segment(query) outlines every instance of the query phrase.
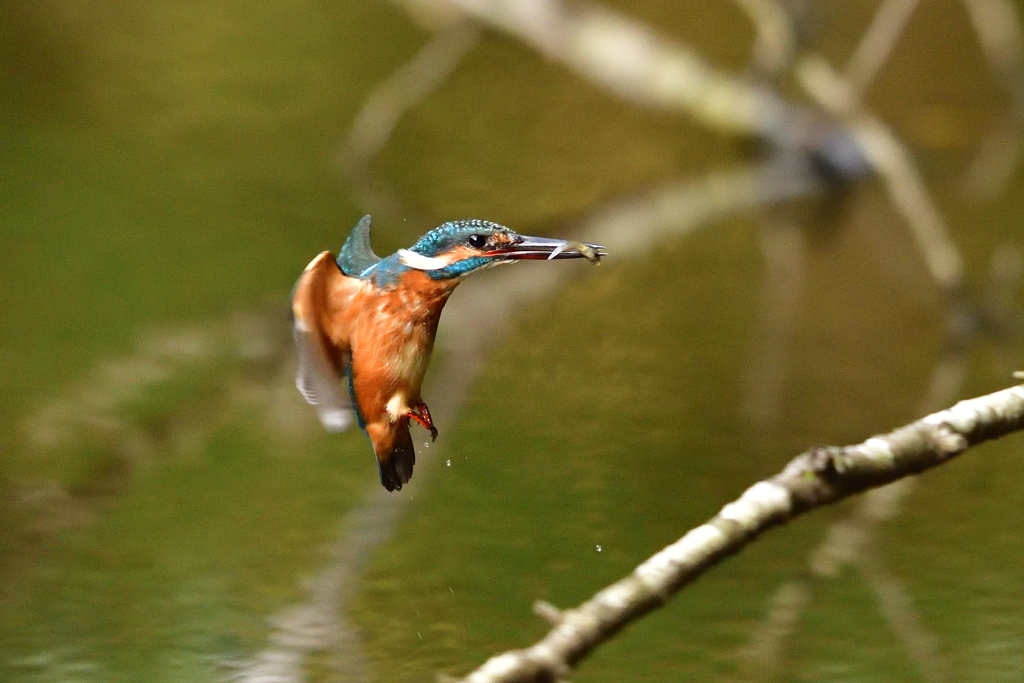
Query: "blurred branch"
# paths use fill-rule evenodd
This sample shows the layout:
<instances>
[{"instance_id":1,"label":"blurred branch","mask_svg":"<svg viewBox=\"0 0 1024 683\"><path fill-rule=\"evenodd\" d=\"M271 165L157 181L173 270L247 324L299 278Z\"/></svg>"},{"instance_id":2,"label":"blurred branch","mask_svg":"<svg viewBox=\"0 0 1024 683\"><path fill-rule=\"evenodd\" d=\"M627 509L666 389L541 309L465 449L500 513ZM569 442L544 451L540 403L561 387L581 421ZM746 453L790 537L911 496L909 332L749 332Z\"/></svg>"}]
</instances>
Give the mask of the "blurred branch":
<instances>
[{"instance_id":1,"label":"blurred branch","mask_svg":"<svg viewBox=\"0 0 1024 683\"><path fill-rule=\"evenodd\" d=\"M639 22L602 7L554 0L435 0L446 6L459 8L470 17L522 40L545 56L564 65L619 96L642 106L686 111L702 125L724 133L756 135L780 147L814 152L843 174L856 175L867 169L859 150L846 132L815 112L793 104L771 89L714 69L686 47L671 41ZM402 5L413 0L395 0Z\"/></svg>"},{"instance_id":2,"label":"blurred branch","mask_svg":"<svg viewBox=\"0 0 1024 683\"><path fill-rule=\"evenodd\" d=\"M465 683L546 682L564 679L578 662L626 625L665 603L672 595L726 557L737 552L767 530L811 510L943 464L972 446L1024 428L1024 385L960 402L951 408L928 416L883 436L876 436L856 446L816 448L797 456L777 476L753 485L737 500L725 506L718 515L644 562L629 576L604 589L579 607L563 611L559 622L541 641L526 649L507 652L492 658L464 679Z\"/></svg>"},{"instance_id":3,"label":"blurred branch","mask_svg":"<svg viewBox=\"0 0 1024 683\"><path fill-rule=\"evenodd\" d=\"M944 290L950 293L961 291L964 284L964 268L960 252L950 237L944 220L928 191L908 152L893 133L879 120L862 109L856 92L823 59L806 56L796 67L797 77L804 89L827 110L842 119L859 144L863 154L883 179L895 205L905 218L921 250L931 275Z\"/></svg>"},{"instance_id":4,"label":"blurred branch","mask_svg":"<svg viewBox=\"0 0 1024 683\"><path fill-rule=\"evenodd\" d=\"M804 157L794 156L775 156L767 161L727 171L716 172L699 179L676 180L656 187L640 195L607 204L593 211L579 223L581 227L574 232L614 249L617 258L632 255L657 245L661 233L685 233L715 218L800 196L809 195L822 190L822 184L811 164Z\"/></svg>"},{"instance_id":5,"label":"blurred branch","mask_svg":"<svg viewBox=\"0 0 1024 683\"><path fill-rule=\"evenodd\" d=\"M978 198L991 199L1005 187L1019 161L1021 138L1024 133L1024 37L1022 33L1020 16L1014 4L1008 0L963 0L985 56L1011 101L1010 111L998 119L979 146L977 154L967 171L965 182L968 192Z\"/></svg>"},{"instance_id":6,"label":"blurred branch","mask_svg":"<svg viewBox=\"0 0 1024 683\"><path fill-rule=\"evenodd\" d=\"M948 666L939 653L938 638L928 630L919 617L911 599L901 581L885 569L877 559L874 552L868 551L863 553L859 561L860 568L867 581L875 593L880 610L894 634L901 640L908 653L917 664L925 681L932 683L943 683L950 679Z\"/></svg>"},{"instance_id":7,"label":"blurred branch","mask_svg":"<svg viewBox=\"0 0 1024 683\"><path fill-rule=\"evenodd\" d=\"M749 353L746 384L740 410L753 425L765 429L775 425L780 414L784 387L791 360L791 346L800 315L807 273L808 245L801 226L793 221L778 216L764 215L758 230L758 236L764 263L764 283L757 321L752 335L753 347Z\"/></svg>"},{"instance_id":8,"label":"blurred branch","mask_svg":"<svg viewBox=\"0 0 1024 683\"><path fill-rule=\"evenodd\" d=\"M919 4L919 0L885 0L874 16L871 24L847 64L845 72L851 88L859 96L865 92L891 53L899 37L903 32L913 12Z\"/></svg>"},{"instance_id":9,"label":"blurred branch","mask_svg":"<svg viewBox=\"0 0 1024 683\"><path fill-rule=\"evenodd\" d=\"M1004 242L994 250L991 257L989 278L983 293L981 304L988 327L998 337L1019 337L1024 329L1020 313L1015 305L1015 300L1024 276L1024 251L1017 242Z\"/></svg>"},{"instance_id":10,"label":"blurred branch","mask_svg":"<svg viewBox=\"0 0 1024 683\"><path fill-rule=\"evenodd\" d=\"M978 37L984 54L993 70L999 78L1002 86L1012 98L1014 109L1024 109L1024 41L1019 13L1013 3L1008 0L964 0L964 4Z\"/></svg>"},{"instance_id":11,"label":"blurred branch","mask_svg":"<svg viewBox=\"0 0 1024 683\"><path fill-rule=\"evenodd\" d=\"M1013 110L1000 118L987 133L978 146L978 150L974 159L970 164L965 174L964 182L967 194L980 200L990 200L996 197L1008 183L1019 163L1021 138L1024 133L1024 110Z\"/></svg>"},{"instance_id":12,"label":"blurred branch","mask_svg":"<svg viewBox=\"0 0 1024 683\"><path fill-rule=\"evenodd\" d=\"M777 0L733 0L746 13L755 27L756 35L752 53L752 65L754 72L773 80L780 78L792 62L798 46L798 38L795 24L785 6Z\"/></svg>"},{"instance_id":13,"label":"blurred branch","mask_svg":"<svg viewBox=\"0 0 1024 683\"><path fill-rule=\"evenodd\" d=\"M759 211L759 243L764 262L764 283L746 376L745 388L740 410L752 424L763 429L775 424L779 415L785 380L788 373L790 345L798 318L806 269L807 247L801 227L781 213L777 206ZM755 27L757 35L752 53L752 72L772 83L777 83L791 67L800 47L801 37L796 4L791 0L735 0L747 13Z\"/></svg>"},{"instance_id":14,"label":"blurred branch","mask_svg":"<svg viewBox=\"0 0 1024 683\"><path fill-rule=\"evenodd\" d=\"M439 87L451 74L464 57L479 41L480 31L473 23L465 20L456 20L437 30L426 45L408 62L395 71L368 96L350 127L348 134L337 155L337 159L353 188L360 195L363 210L378 213L390 207L393 214L398 214L399 200L390 192L374 190L369 165L384 147L401 117Z\"/></svg>"}]
</instances>

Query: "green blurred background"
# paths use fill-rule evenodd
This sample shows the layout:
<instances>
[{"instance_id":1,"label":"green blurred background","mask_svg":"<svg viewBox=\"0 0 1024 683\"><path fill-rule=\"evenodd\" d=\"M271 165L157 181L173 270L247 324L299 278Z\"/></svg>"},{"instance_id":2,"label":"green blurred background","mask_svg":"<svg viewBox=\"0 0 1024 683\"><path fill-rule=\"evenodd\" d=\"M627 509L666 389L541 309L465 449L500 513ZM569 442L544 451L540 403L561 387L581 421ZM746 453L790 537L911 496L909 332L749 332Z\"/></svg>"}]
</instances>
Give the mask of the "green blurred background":
<instances>
[{"instance_id":1,"label":"green blurred background","mask_svg":"<svg viewBox=\"0 0 1024 683\"><path fill-rule=\"evenodd\" d=\"M537 598L570 607L614 580L810 445L855 443L919 416L946 345L946 308L879 181L854 183L839 202L792 201L780 211L803 241L802 288L769 421L744 412L763 332L764 226L779 217L768 210L717 220L692 237L659 240L639 256L576 268L562 286L521 307L488 347L472 386L396 504L382 500L369 448L362 434L325 435L294 388L286 301L293 280L318 251L335 250L368 206L339 170L339 151L355 115L374 89L430 38L400 7L380 2L11 2L0 10L0 681L430 681L436 672L463 673L500 650L526 645L547 629L530 611ZM1024 678L1024 440L1010 437L925 476L865 543L871 562L844 565L830 577L814 573L808 557L858 502L816 514L766 537L597 652L573 679L580 681L1016 681ZM742 166L752 159L750 145L700 128L683 114L648 111L617 99L509 37L487 31L446 82L406 114L373 164L372 187L393 191L406 211L377 218L376 251L387 254L443 220L478 216L529 234L553 234L603 203L662 181ZM965 259L971 288L983 294L999 266L1019 259L1024 182L1017 172L992 200L974 202L964 190L964 172L988 130L1011 111L960 2L923 2L866 100L910 147ZM733 4L610 2L729 72L746 70L754 29ZM964 374L949 400L1005 387L1023 348L1016 335L977 334L957 353ZM838 65L848 57L878 6L876 2L815 3L811 46ZM772 654L758 651L779 586L800 584L808 599ZM295 615L313 604L329 613L327 626L296 645ZM284 652L292 679L268 677L268 657ZM354 561L345 548L360 533L375 535ZM1020 309L1020 282L1013 279L1004 306ZM447 387L428 383L431 404Z\"/></svg>"}]
</instances>

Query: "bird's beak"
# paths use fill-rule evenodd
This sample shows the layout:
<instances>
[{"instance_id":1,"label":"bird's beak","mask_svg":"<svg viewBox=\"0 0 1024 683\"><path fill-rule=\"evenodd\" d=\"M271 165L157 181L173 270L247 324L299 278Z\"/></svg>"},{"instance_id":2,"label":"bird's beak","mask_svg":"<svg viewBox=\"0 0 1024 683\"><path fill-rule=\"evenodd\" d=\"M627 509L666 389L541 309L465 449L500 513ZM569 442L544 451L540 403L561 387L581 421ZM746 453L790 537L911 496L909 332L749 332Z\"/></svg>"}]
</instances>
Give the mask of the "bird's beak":
<instances>
[{"instance_id":1,"label":"bird's beak","mask_svg":"<svg viewBox=\"0 0 1024 683\"><path fill-rule=\"evenodd\" d=\"M499 256L506 259L543 260L579 258L585 258L596 264L605 253L602 245L555 239L527 236L519 236L517 241L486 252L483 256Z\"/></svg>"}]
</instances>

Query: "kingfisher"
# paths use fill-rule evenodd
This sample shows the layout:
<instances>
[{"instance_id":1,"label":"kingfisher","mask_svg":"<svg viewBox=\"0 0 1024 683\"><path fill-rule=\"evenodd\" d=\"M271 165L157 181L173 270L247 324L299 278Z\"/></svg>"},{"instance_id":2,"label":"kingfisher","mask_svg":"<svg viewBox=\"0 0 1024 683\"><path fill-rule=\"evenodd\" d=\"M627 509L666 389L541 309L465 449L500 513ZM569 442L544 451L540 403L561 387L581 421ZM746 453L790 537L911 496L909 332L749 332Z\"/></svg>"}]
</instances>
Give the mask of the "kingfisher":
<instances>
[{"instance_id":1,"label":"kingfisher","mask_svg":"<svg viewBox=\"0 0 1024 683\"><path fill-rule=\"evenodd\" d=\"M389 491L400 490L411 476L416 455L408 427L413 420L436 437L438 433L420 391L431 354L441 312L455 287L469 275L497 265L522 260L585 258L596 264L604 253L601 245L521 235L502 225L477 219L448 222L426 233L413 245L382 259L371 250L371 217L366 215L356 224L337 257L325 250L310 262L296 284L292 296L292 322L298 362L296 385L305 399L316 407L321 423L331 433L348 429L352 414L373 445L382 486Z\"/></svg>"}]
</instances>

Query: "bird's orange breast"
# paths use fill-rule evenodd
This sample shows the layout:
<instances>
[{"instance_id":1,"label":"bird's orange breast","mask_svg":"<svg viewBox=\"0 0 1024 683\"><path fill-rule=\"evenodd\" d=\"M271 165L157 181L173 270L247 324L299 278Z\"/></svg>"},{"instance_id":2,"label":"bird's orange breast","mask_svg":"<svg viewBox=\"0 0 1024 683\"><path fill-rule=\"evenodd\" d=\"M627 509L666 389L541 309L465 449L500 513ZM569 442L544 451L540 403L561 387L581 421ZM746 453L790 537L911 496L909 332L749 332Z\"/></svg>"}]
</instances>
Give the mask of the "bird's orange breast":
<instances>
[{"instance_id":1,"label":"bird's orange breast","mask_svg":"<svg viewBox=\"0 0 1024 683\"><path fill-rule=\"evenodd\" d=\"M347 333L350 344L354 392L364 421L370 423L380 420L394 422L412 406L421 401L420 389L430 358L442 308L452 288L450 283L437 283L417 271L411 271L394 287L380 289L370 286L363 288L346 288L342 296L334 297L337 333Z\"/></svg>"}]
</instances>

